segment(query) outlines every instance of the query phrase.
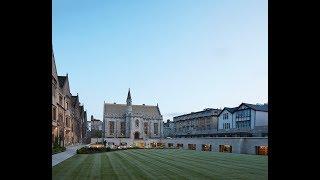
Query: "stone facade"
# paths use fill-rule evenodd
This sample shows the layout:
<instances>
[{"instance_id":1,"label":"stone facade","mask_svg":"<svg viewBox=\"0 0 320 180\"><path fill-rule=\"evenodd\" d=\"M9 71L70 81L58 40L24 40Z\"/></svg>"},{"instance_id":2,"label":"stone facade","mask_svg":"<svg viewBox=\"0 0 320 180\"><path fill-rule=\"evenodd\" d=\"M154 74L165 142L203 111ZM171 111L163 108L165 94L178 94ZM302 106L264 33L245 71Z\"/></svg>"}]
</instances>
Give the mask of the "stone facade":
<instances>
[{"instance_id":1,"label":"stone facade","mask_svg":"<svg viewBox=\"0 0 320 180\"><path fill-rule=\"evenodd\" d=\"M217 136L218 122L218 114L219 114L221 110L219 109L215 109L210 108L206 109L202 110L204 111L193 112L188 114L177 116L173 118L174 126L175 137L194 137L213 136Z\"/></svg>"},{"instance_id":2,"label":"stone facade","mask_svg":"<svg viewBox=\"0 0 320 180\"><path fill-rule=\"evenodd\" d=\"M194 112L174 117L173 120L173 127L170 127L170 121L164 124L164 137L187 137L191 138L212 137L268 137L268 105L266 104L257 105L245 103L241 103L238 107L231 108L227 108L227 107L222 110L218 109L213 109L209 108L202 111Z\"/></svg>"},{"instance_id":3,"label":"stone facade","mask_svg":"<svg viewBox=\"0 0 320 180\"><path fill-rule=\"evenodd\" d=\"M78 95L73 97L70 91L68 75L64 76L58 76L56 68L55 59L52 53L52 121L52 145L58 136L60 146L66 146L77 143L81 143L83 138L83 126L86 126L86 112L80 104Z\"/></svg>"},{"instance_id":4,"label":"stone facade","mask_svg":"<svg viewBox=\"0 0 320 180\"><path fill-rule=\"evenodd\" d=\"M163 119L158 106L142 105L132 105L132 102L130 90L129 90L127 98L127 104L104 103L104 113L103 121L104 133L104 137L109 138L126 138L134 140L141 140L143 141L151 138L162 138L163 130Z\"/></svg>"},{"instance_id":5,"label":"stone facade","mask_svg":"<svg viewBox=\"0 0 320 180\"><path fill-rule=\"evenodd\" d=\"M163 123L163 136L164 138L169 137L174 137L175 135L175 133L174 122L169 120L169 118L166 123Z\"/></svg>"},{"instance_id":6,"label":"stone facade","mask_svg":"<svg viewBox=\"0 0 320 180\"><path fill-rule=\"evenodd\" d=\"M102 131L102 124L103 124L101 120L97 119L94 118L92 114L91 116L91 131L100 130Z\"/></svg>"}]
</instances>

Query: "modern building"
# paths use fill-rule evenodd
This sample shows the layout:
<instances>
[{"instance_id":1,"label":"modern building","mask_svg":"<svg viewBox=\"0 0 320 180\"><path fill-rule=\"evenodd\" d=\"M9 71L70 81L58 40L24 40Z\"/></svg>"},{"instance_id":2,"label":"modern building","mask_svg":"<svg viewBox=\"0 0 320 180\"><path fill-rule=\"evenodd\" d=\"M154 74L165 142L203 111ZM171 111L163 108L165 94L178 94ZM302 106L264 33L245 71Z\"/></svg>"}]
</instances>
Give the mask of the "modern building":
<instances>
[{"instance_id":1,"label":"modern building","mask_svg":"<svg viewBox=\"0 0 320 180\"><path fill-rule=\"evenodd\" d=\"M132 101L130 89L129 89L127 97L126 104L104 103L103 121L104 133L104 137L109 139L106 141L115 141L120 138L123 139L130 139L135 145L140 146L146 146L146 139L153 139L162 138L163 130L163 118L160 112L158 104L156 106L141 104L143 105L132 105Z\"/></svg>"},{"instance_id":2,"label":"modern building","mask_svg":"<svg viewBox=\"0 0 320 180\"><path fill-rule=\"evenodd\" d=\"M219 115L218 119L219 135L222 136L260 136L258 137L268 136L268 104L255 104L242 103L238 107L230 108L224 108Z\"/></svg>"},{"instance_id":3,"label":"modern building","mask_svg":"<svg viewBox=\"0 0 320 180\"><path fill-rule=\"evenodd\" d=\"M189 138L196 137L213 137L217 136L218 130L218 115L222 109L218 109L208 108L202 111L194 112L174 117L173 119L174 125L174 131L175 137L191 137Z\"/></svg>"},{"instance_id":4,"label":"modern building","mask_svg":"<svg viewBox=\"0 0 320 180\"><path fill-rule=\"evenodd\" d=\"M163 123L163 137L165 138L170 137L174 137L175 135L175 133L174 122L169 120L169 118L166 123Z\"/></svg>"},{"instance_id":5,"label":"modern building","mask_svg":"<svg viewBox=\"0 0 320 180\"><path fill-rule=\"evenodd\" d=\"M64 76L58 76L56 67L54 54L52 54L52 121L52 146L56 140L62 146L67 146L72 144L79 143L82 141L81 127L84 125L82 119L86 119L86 113L83 109L81 109L78 95L74 96L70 93L70 89L68 75Z\"/></svg>"}]
</instances>

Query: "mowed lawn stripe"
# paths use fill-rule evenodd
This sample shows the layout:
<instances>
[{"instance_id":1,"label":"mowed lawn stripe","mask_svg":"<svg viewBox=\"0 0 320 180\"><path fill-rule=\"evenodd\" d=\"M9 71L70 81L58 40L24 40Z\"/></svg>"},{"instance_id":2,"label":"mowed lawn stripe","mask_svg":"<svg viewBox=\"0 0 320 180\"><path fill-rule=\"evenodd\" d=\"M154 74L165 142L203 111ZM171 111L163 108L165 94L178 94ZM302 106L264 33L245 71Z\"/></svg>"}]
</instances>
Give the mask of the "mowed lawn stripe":
<instances>
[{"instance_id":1,"label":"mowed lawn stripe","mask_svg":"<svg viewBox=\"0 0 320 180\"><path fill-rule=\"evenodd\" d=\"M193 158L186 158L181 156L167 155L167 159L171 160L174 162L178 162L186 166L190 167L190 169L196 169L204 175L211 176L209 177L221 178L225 177L225 175L215 163L211 163L210 165L209 161L197 161ZM161 153L158 153L158 155L161 155Z\"/></svg>"},{"instance_id":2,"label":"mowed lawn stripe","mask_svg":"<svg viewBox=\"0 0 320 180\"><path fill-rule=\"evenodd\" d=\"M77 155L70 158L64 161L53 167L52 174L53 179L64 179L64 177L68 177L79 174L80 170L83 165L90 157L90 156L86 154L87 155Z\"/></svg>"},{"instance_id":3,"label":"mowed lawn stripe","mask_svg":"<svg viewBox=\"0 0 320 180\"><path fill-rule=\"evenodd\" d=\"M189 178L194 178L198 177L207 178L213 177L209 174L214 175L216 174L212 174L208 171L202 169L195 166L190 165L190 162L186 163L182 162L181 161L176 159L170 158L164 155L158 155L160 154L155 152L157 151L152 152L149 150L137 150L136 153L146 156L149 158L159 162L160 163L164 163L170 165L176 169L176 170L184 172L182 173Z\"/></svg>"},{"instance_id":4,"label":"mowed lawn stripe","mask_svg":"<svg viewBox=\"0 0 320 180\"><path fill-rule=\"evenodd\" d=\"M117 152L109 152L105 154L108 156L108 157L110 161L112 169L113 169L117 178L117 179L121 179L125 178L129 179L133 179L135 178L131 178L131 174L128 170L126 166L123 162L122 163L120 159L117 155L116 156Z\"/></svg>"},{"instance_id":5,"label":"mowed lawn stripe","mask_svg":"<svg viewBox=\"0 0 320 180\"><path fill-rule=\"evenodd\" d=\"M237 155L242 157L235 160L234 158L229 156L230 154L226 155L226 153L212 152L201 152L198 154L199 152L196 152L192 150L184 150L185 152L178 153L174 153L158 152L165 154L169 156L184 158L188 158L192 155L193 158L194 156L194 159L201 160L208 162L217 162L222 163L226 161L230 163L237 163L241 162L242 163L244 167L248 168L253 166L256 167L260 167L267 166L267 157L265 156L261 156L257 159L250 159L257 155L252 155L252 157L249 156L251 155L247 155L237 154ZM234 154L232 154L232 155L236 155Z\"/></svg>"},{"instance_id":6,"label":"mowed lawn stripe","mask_svg":"<svg viewBox=\"0 0 320 180\"><path fill-rule=\"evenodd\" d=\"M212 168L209 166L208 166L207 162L201 162L201 164L193 161L193 157L192 160L190 157L186 159L181 158L176 156L168 156L165 154L163 154L166 158L167 159L171 161L176 163L176 164L181 166L187 170L185 171L195 172L200 173L199 177L206 178L211 177L222 179L224 178L225 180L225 174L221 173L218 169L216 170L214 169L216 169L213 165ZM162 156L162 154L163 153L157 152L153 152L155 156Z\"/></svg>"},{"instance_id":7,"label":"mowed lawn stripe","mask_svg":"<svg viewBox=\"0 0 320 180\"><path fill-rule=\"evenodd\" d=\"M260 179L268 179L267 171L268 161L267 156L262 156L238 154L207 152L189 150L167 149L139 149L135 150L126 150L102 153L94 154L78 154L53 167L53 179Z\"/></svg>"},{"instance_id":8,"label":"mowed lawn stripe","mask_svg":"<svg viewBox=\"0 0 320 180\"><path fill-rule=\"evenodd\" d=\"M167 177L166 173L167 173L166 169L158 168L160 167L154 166L146 160L148 159L143 159L140 157L135 156L135 155L130 153L130 151L122 151L121 154L123 156L127 159L129 160L129 162L133 164L139 168L139 171L143 172L147 178L148 179L162 179Z\"/></svg>"},{"instance_id":9,"label":"mowed lawn stripe","mask_svg":"<svg viewBox=\"0 0 320 180\"><path fill-rule=\"evenodd\" d=\"M156 161L151 160L144 155L142 156L138 154L134 151L126 151L126 153L127 153L134 158L136 163L140 163L145 165L144 166L150 169L151 169L151 173L155 173L155 176L160 178L161 180L163 175L164 177L165 175L165 179L172 178L172 177L176 179L186 179L186 177L182 175L184 174L182 170L180 173L176 173L178 172L176 171L180 169L175 169L175 168L169 165L164 163L160 163ZM169 173L170 172L172 173Z\"/></svg>"},{"instance_id":10,"label":"mowed lawn stripe","mask_svg":"<svg viewBox=\"0 0 320 180\"><path fill-rule=\"evenodd\" d=\"M173 152L169 153L170 150L162 150L164 151L159 151L159 153L164 153L170 155L176 155L181 156L185 155L190 156L190 154L193 154L199 157L202 157L206 159L211 158L216 158L221 160L228 159L232 160L232 161L236 162L239 160L241 160L243 162L247 161L249 163L254 163L257 165L262 165L266 163L267 161L267 157L265 156L250 155L244 154L227 153L215 152L209 152L189 150L173 150ZM176 151L180 151L181 152L176 152Z\"/></svg>"},{"instance_id":11,"label":"mowed lawn stripe","mask_svg":"<svg viewBox=\"0 0 320 180\"><path fill-rule=\"evenodd\" d=\"M255 160L255 156L253 155L235 154L211 152L215 154L207 154L207 152L195 152L191 150L184 150L191 153L187 154L183 153L177 155L180 157L181 155L186 159L190 159L189 158L191 155L196 162L197 160L197 156L199 156L194 154L203 154L200 156L205 156L207 160L208 164L210 164L215 163L214 167L222 167L221 171L222 170L226 171L227 174L229 169L232 169L232 173L236 175L238 178L238 174L243 174L243 172L245 172L252 177L267 177L268 166L267 161L267 157L263 156L260 156L260 161L264 162L264 164L256 165L254 163L250 162L244 162L240 160L236 161L232 161L234 160L229 156L240 156L248 158L254 158ZM211 160L211 155L225 157L224 159L220 158L217 158L220 160ZM200 162L198 162L198 164L203 164Z\"/></svg>"},{"instance_id":12,"label":"mowed lawn stripe","mask_svg":"<svg viewBox=\"0 0 320 180\"><path fill-rule=\"evenodd\" d=\"M75 177L75 179L90 179L91 174L91 170L95 163L96 163L95 160L95 155L97 154L91 154L93 155L88 155L88 157L79 165L80 167L76 169L78 171L73 171L71 177Z\"/></svg>"},{"instance_id":13,"label":"mowed lawn stripe","mask_svg":"<svg viewBox=\"0 0 320 180\"><path fill-rule=\"evenodd\" d=\"M253 180L256 175L263 177L267 175L267 165L266 163L265 168L262 167L263 171L259 172L260 169L254 167L256 166L250 166L251 169L246 169L249 167L242 167L239 160L239 162L238 163L234 163L226 161L220 162L215 162L202 160L200 161L195 158L192 152L192 150L184 150L190 153L188 157L175 156L171 154L172 155L164 154L168 156L168 159L171 159L175 161L179 162L187 163L188 165L186 166L192 166L202 169L199 171L204 172L203 170L206 170L208 174L210 174L214 173L214 177L225 177L231 169L236 176L234 178L238 177L238 174L240 174L243 172L249 171L248 176L253 178ZM156 154L158 155L163 153L163 150L161 153L161 151ZM233 177L228 175L228 177L232 178ZM189 158L192 157L192 159Z\"/></svg>"},{"instance_id":14,"label":"mowed lawn stripe","mask_svg":"<svg viewBox=\"0 0 320 180\"><path fill-rule=\"evenodd\" d=\"M87 179L101 179L101 171L100 173L101 165L101 153L96 153L98 154L93 154L93 159L92 163L93 163L91 167L90 165L90 172L88 169Z\"/></svg>"},{"instance_id":15,"label":"mowed lawn stripe","mask_svg":"<svg viewBox=\"0 0 320 180\"><path fill-rule=\"evenodd\" d=\"M111 164L109 157L108 158L107 153L101 153L100 160L101 164L100 171L101 175L101 179L110 179L114 180L118 179L117 176L112 167Z\"/></svg>"},{"instance_id":16,"label":"mowed lawn stripe","mask_svg":"<svg viewBox=\"0 0 320 180\"><path fill-rule=\"evenodd\" d=\"M239 161L234 161L229 158L222 159L216 160L212 160L207 156L213 154L206 154L206 152L201 152L206 155L207 159L197 157L204 157L201 155L195 155L192 150L184 150L190 153L182 153L177 156L178 155L170 154L166 153L167 156L174 158L179 159L184 162L190 162L190 156L193 156L191 164L192 163L197 163L198 166L203 168L205 169L209 169L206 167L217 167L209 170L213 170L217 169L217 173L222 174L221 168L226 170L231 169L235 174L240 173L244 171L249 171L249 173L256 174L260 174L262 175L267 173L267 162L262 166L257 166L255 165L251 162L247 164L238 160ZM160 155L164 152L159 152ZM262 158L266 159L268 158L264 157ZM184 154L186 155L181 155Z\"/></svg>"},{"instance_id":17,"label":"mowed lawn stripe","mask_svg":"<svg viewBox=\"0 0 320 180\"><path fill-rule=\"evenodd\" d=\"M127 170L128 171L132 172L130 173L132 178L135 179L147 179L148 175L147 173L146 175L144 171L143 171L135 165L136 163L137 162L132 163L132 161L128 160L126 156L123 153L123 151L119 151L119 152L113 154L117 156L118 156L123 163L126 164Z\"/></svg>"}]
</instances>

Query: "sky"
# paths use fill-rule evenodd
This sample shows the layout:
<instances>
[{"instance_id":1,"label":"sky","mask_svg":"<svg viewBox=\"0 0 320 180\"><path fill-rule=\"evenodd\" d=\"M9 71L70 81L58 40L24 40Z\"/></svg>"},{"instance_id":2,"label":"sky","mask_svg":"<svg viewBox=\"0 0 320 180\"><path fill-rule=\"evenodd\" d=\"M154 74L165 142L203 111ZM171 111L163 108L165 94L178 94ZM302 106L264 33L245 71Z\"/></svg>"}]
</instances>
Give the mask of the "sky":
<instances>
[{"instance_id":1,"label":"sky","mask_svg":"<svg viewBox=\"0 0 320 180\"><path fill-rule=\"evenodd\" d=\"M103 120L103 102L125 104L129 87L131 91L133 104L159 105L160 111L164 120L186 113L200 111L206 108L214 108L235 107L243 102L255 104L268 102L268 27L267 0L133 0L107 0L53 0L53 13L52 18L53 24L52 39L58 75L64 75L68 73L70 88L73 95L79 94L80 100L84 105L88 115L88 121L91 115L98 119Z\"/></svg>"}]
</instances>

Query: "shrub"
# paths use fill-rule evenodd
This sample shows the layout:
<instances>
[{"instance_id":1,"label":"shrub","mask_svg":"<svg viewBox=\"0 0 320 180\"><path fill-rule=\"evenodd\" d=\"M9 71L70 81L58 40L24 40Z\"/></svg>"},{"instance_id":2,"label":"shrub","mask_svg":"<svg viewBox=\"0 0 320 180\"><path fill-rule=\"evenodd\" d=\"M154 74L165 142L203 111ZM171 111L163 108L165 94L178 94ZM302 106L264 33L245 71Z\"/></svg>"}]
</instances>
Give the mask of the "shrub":
<instances>
[{"instance_id":1,"label":"shrub","mask_svg":"<svg viewBox=\"0 0 320 180\"><path fill-rule=\"evenodd\" d=\"M117 149L112 149L109 147L83 147L79 149L77 149L76 153L79 154L91 154L95 153L108 152L121 150L132 149L141 149L143 148L135 147L130 147L118 149L116 148Z\"/></svg>"},{"instance_id":2,"label":"shrub","mask_svg":"<svg viewBox=\"0 0 320 180\"><path fill-rule=\"evenodd\" d=\"M53 147L55 148L60 146L59 143L59 137L57 136L55 136Z\"/></svg>"},{"instance_id":3,"label":"shrub","mask_svg":"<svg viewBox=\"0 0 320 180\"><path fill-rule=\"evenodd\" d=\"M52 148L52 154L61 153L59 152L63 152L67 149L65 147L57 146L56 146Z\"/></svg>"},{"instance_id":4,"label":"shrub","mask_svg":"<svg viewBox=\"0 0 320 180\"><path fill-rule=\"evenodd\" d=\"M81 148L76 151L78 155L79 154L87 154L98 153L111 151L111 148L109 147L100 147L102 148L94 147L83 147Z\"/></svg>"}]
</instances>

